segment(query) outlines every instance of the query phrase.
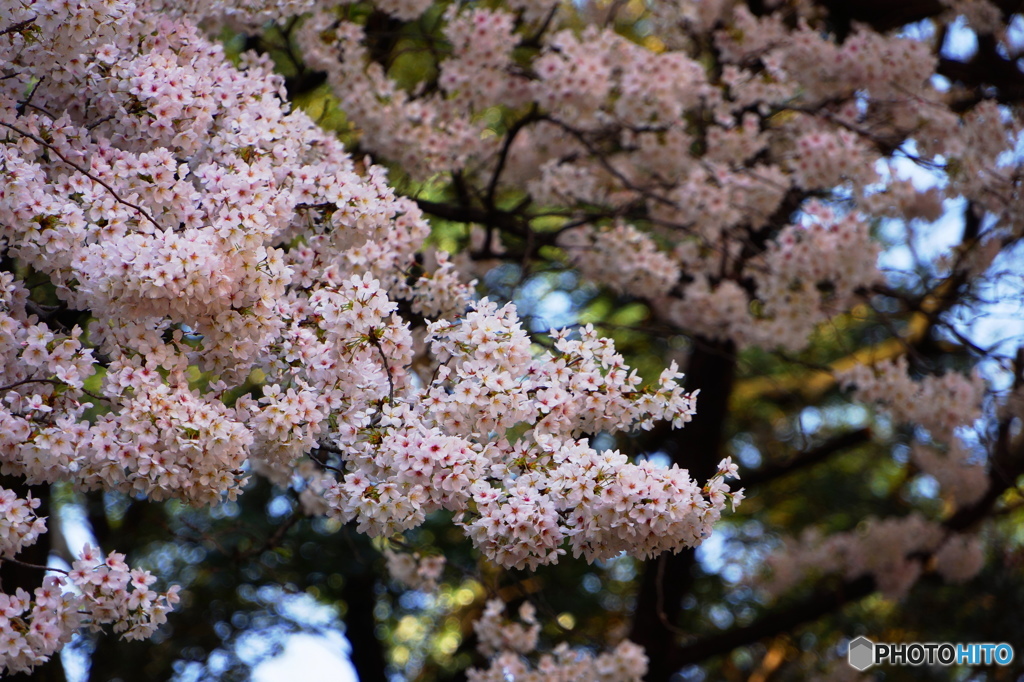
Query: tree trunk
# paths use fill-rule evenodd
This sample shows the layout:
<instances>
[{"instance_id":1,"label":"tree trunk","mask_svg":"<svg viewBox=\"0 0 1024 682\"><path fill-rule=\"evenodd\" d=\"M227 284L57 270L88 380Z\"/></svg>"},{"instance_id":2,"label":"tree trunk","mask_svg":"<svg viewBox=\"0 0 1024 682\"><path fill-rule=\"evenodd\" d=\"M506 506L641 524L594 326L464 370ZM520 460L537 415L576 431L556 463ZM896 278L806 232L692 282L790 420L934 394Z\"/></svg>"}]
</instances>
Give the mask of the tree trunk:
<instances>
[{"instance_id":1,"label":"tree trunk","mask_svg":"<svg viewBox=\"0 0 1024 682\"><path fill-rule=\"evenodd\" d=\"M665 448L674 462L688 469L692 477L701 485L716 472L721 456L724 425L735 374L735 346L730 342L713 342L697 339L687 367L685 383L688 392L700 388L697 404L697 413L685 429L671 434ZM685 550L677 554L664 554L646 562L634 613L630 639L645 648L649 661L648 681L667 681L675 671L673 661L677 659L678 631L683 600L692 587L696 565L695 550Z\"/></svg>"},{"instance_id":2,"label":"tree trunk","mask_svg":"<svg viewBox=\"0 0 1024 682\"><path fill-rule=\"evenodd\" d=\"M376 602L375 585L377 577L370 571L355 571L345 576L342 593L347 608L344 619L345 625L345 635L351 646L350 659L357 672L360 682L387 682L386 661L382 645L376 634L377 625L374 613Z\"/></svg>"}]
</instances>

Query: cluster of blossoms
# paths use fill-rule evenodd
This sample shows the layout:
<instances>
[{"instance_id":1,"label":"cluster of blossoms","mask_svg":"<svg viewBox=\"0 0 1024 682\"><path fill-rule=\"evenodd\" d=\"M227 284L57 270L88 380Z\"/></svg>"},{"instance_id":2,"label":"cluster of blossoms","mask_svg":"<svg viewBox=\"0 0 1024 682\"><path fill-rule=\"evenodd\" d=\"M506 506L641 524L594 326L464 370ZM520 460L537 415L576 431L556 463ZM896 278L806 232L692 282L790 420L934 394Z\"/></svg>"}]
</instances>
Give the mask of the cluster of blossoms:
<instances>
[{"instance_id":1,"label":"cluster of blossoms","mask_svg":"<svg viewBox=\"0 0 1024 682\"><path fill-rule=\"evenodd\" d=\"M560 235L560 246L566 250L572 262L583 275L604 278L608 285L621 292L640 297L658 297L666 295L680 279L680 264L659 248L649 235L628 224L619 224L607 229L597 229L589 226L572 229Z\"/></svg>"},{"instance_id":2,"label":"cluster of blossoms","mask_svg":"<svg viewBox=\"0 0 1024 682\"><path fill-rule=\"evenodd\" d=\"M46 532L45 518L37 517L35 510L40 506L40 500L34 498L30 495L25 498L19 498L15 492L0 487L0 557L12 557L24 547L33 544L41 534Z\"/></svg>"},{"instance_id":3,"label":"cluster of blossoms","mask_svg":"<svg viewBox=\"0 0 1024 682\"><path fill-rule=\"evenodd\" d=\"M426 177L440 170L456 168L464 164L470 152L480 144L480 128L469 123L442 102L422 102L412 100L406 92L387 79L380 65L375 68L364 68L369 60L362 27L344 22L338 25L331 13L323 11L314 13L304 24L299 37L305 59L312 67L326 71L335 92L342 93L341 105L351 119L358 123L364 135L379 142L379 149L400 163L403 169L419 177ZM316 37L323 34L332 35L332 43L329 47Z\"/></svg>"},{"instance_id":4,"label":"cluster of blossoms","mask_svg":"<svg viewBox=\"0 0 1024 682\"><path fill-rule=\"evenodd\" d=\"M747 6L740 4L732 11L732 29L716 32L716 47L723 52L723 58L733 64L744 64L754 57L762 59L767 72L778 85L775 94L784 98L795 97L807 103L844 99L861 90L873 99L892 98L891 107L905 106L909 95L930 93L929 77L934 73L934 56L925 42L905 37L887 36L868 30L858 31L840 43L802 19L796 27L788 26L777 13L756 17Z\"/></svg>"},{"instance_id":5,"label":"cluster of blossoms","mask_svg":"<svg viewBox=\"0 0 1024 682\"><path fill-rule=\"evenodd\" d=\"M511 98L512 103L524 102L528 93L522 87L528 82L524 79L511 79L505 73L512 64L512 51L519 39L514 35L514 17L508 13L479 8L459 14L455 4L448 9L449 22L445 28L445 36L452 45L452 58L443 61L438 85L446 92L452 94L462 107L473 108L495 101Z\"/></svg>"},{"instance_id":6,"label":"cluster of blossoms","mask_svg":"<svg viewBox=\"0 0 1024 682\"><path fill-rule=\"evenodd\" d=\"M567 541L574 554L594 559L611 557L624 550L642 557L697 544L708 535L728 499L743 499L724 482L736 469L724 461L720 473L701 488L683 469L631 463L616 451L596 452L580 434L651 427L661 419L682 427L693 415L695 396L682 391L675 367L666 370L655 387L643 388L637 372L631 372L611 343L586 326L575 340L566 332L554 333L554 351L535 356L511 304L500 308L484 299L458 320L431 323L426 338L436 362L431 383L418 389L399 368L363 368L364 382L376 373L378 407L350 415L345 424L331 430L324 451L338 454L348 470L340 481L326 471L310 484L322 492L331 512L343 520L357 520L360 529L375 535L400 532L422 523L428 513L439 508L456 512L456 520L485 555L505 566L531 567L556 561ZM373 343L361 342L369 362L378 360ZM510 429L526 427L513 443L506 438ZM395 351L381 346L383 357L395 357Z\"/></svg>"},{"instance_id":7,"label":"cluster of blossoms","mask_svg":"<svg viewBox=\"0 0 1024 682\"><path fill-rule=\"evenodd\" d=\"M421 556L417 553L397 552L389 549L384 552L387 568L392 579L408 588L429 592L436 590L438 582L442 576L446 562L444 555Z\"/></svg>"},{"instance_id":8,"label":"cluster of blossoms","mask_svg":"<svg viewBox=\"0 0 1024 682\"><path fill-rule=\"evenodd\" d=\"M960 439L955 439L945 451L919 442L913 442L911 456L913 461L923 473L932 477L938 484L942 495L956 508L966 507L974 504L986 493L990 482L987 470L969 450Z\"/></svg>"},{"instance_id":9,"label":"cluster of blossoms","mask_svg":"<svg viewBox=\"0 0 1024 682\"><path fill-rule=\"evenodd\" d=\"M713 286L710 278L698 275L683 299L663 299L668 318L686 328L697 330L708 338L733 340L741 344L798 350L804 346L815 327L852 306L869 287L881 281L881 274L874 265L880 247L871 239L869 223L856 213L838 217L826 206L812 202L804 208L805 221L785 227L759 257L748 260L749 278L756 286L758 306L757 313L751 313L748 294L736 281L726 279ZM677 247L676 252L686 273L695 269L706 256L696 242L687 242ZM868 264L850 256L851 252L869 257Z\"/></svg>"},{"instance_id":10,"label":"cluster of blossoms","mask_svg":"<svg viewBox=\"0 0 1024 682\"><path fill-rule=\"evenodd\" d=\"M478 647L484 655L493 655L498 652L509 651L525 654L534 651L537 647L540 631L540 625L536 617L536 608L529 602L525 602L520 606L518 614L520 622L507 621L504 617L506 606L500 599L491 599L486 604L483 614L474 624L474 630L479 640Z\"/></svg>"},{"instance_id":11,"label":"cluster of blossoms","mask_svg":"<svg viewBox=\"0 0 1024 682\"><path fill-rule=\"evenodd\" d=\"M953 533L916 512L902 518L869 519L861 530L822 536L818 529L810 528L798 538L785 538L783 546L766 560L772 574L763 584L767 592L778 596L812 573L840 573L849 579L870 573L883 593L892 598L902 598L927 567L953 583L966 582L982 569L984 556L981 538L976 534ZM898 422L915 424L927 430L931 441L911 443L911 459L921 472L932 477L954 510L972 506L984 496L991 482L987 471L955 433L959 428L970 426L980 417L985 384L977 373L970 377L954 372L915 381L908 373L908 361L904 357L872 366L860 365L837 375L841 386L855 386L854 397L860 401L879 404ZM933 558L930 564L921 559L924 555Z\"/></svg>"},{"instance_id":12,"label":"cluster of blossoms","mask_svg":"<svg viewBox=\"0 0 1024 682\"><path fill-rule=\"evenodd\" d=\"M402 89L369 57L358 23L338 22L331 2L323 0L299 34L306 57L327 76L346 113L362 132L362 143L421 179L450 170L485 193L505 188L526 191L542 215L545 204L574 208L586 216L599 207L612 216L636 212L675 249L666 250L625 222L597 221L560 238L574 266L618 289L651 299L655 313L683 329L714 339L797 351L805 345L811 331L881 280L869 228L876 216L893 214L934 221L945 198L964 196L1019 230L1019 215L995 197L1016 196L1012 167L998 154L1012 148L1020 126L987 99L966 111L954 111L931 79L937 60L926 41L857 29L841 43L821 30L820 16L800 4L794 23L773 12L756 17L744 3L680 1L649 10L655 48L636 44L598 23L559 30L560 12L538 33L541 15L454 5L444 15L443 31L452 49L437 58L437 87ZM949 185L920 191L897 173L879 173L879 162L903 142L915 146L922 164L952 168ZM839 186L853 208L837 218L807 199ZM692 35L710 30L721 69L711 72L696 57ZM490 112L501 106L515 120L505 144ZM991 3L950 3L972 21L992 11ZM807 217L780 232L776 227L796 206Z\"/></svg>"},{"instance_id":13,"label":"cluster of blossoms","mask_svg":"<svg viewBox=\"0 0 1024 682\"><path fill-rule=\"evenodd\" d=\"M760 585L771 595L778 596L804 580L809 575L839 574L848 579L871 575L882 593L892 599L902 598L916 582L927 567L923 557L934 557L932 569L950 582L961 583L975 576L983 566L983 549L980 538L975 535L956 534L945 531L942 526L915 513L901 518L869 519L856 531L837 533L824 537L815 528L808 529L797 539L787 537L782 547L771 555L766 562L771 574Z\"/></svg>"},{"instance_id":14,"label":"cluster of blossoms","mask_svg":"<svg viewBox=\"0 0 1024 682\"><path fill-rule=\"evenodd\" d=\"M167 614L178 600L178 590L176 586L164 593L157 593L149 587L157 580L147 571L132 569L125 563L123 555L113 552L104 557L87 544L67 575L46 577L32 595L20 588L13 595L0 593L0 672L27 672L63 647L81 627L97 631L108 625L126 639L146 639L166 620Z\"/></svg>"},{"instance_id":15,"label":"cluster of blossoms","mask_svg":"<svg viewBox=\"0 0 1024 682\"><path fill-rule=\"evenodd\" d=\"M902 356L894 360L874 365L858 365L838 374L837 378L843 387L855 387L854 397L861 402L876 403L901 423L912 423L927 429L933 442L941 445L952 446L955 441L955 431L959 427L972 425L981 415L982 400L986 387L983 377L977 371L970 376L955 372L949 372L940 376L926 376L916 381L910 376L907 358Z\"/></svg>"},{"instance_id":16,"label":"cluster of blossoms","mask_svg":"<svg viewBox=\"0 0 1024 682\"><path fill-rule=\"evenodd\" d=\"M479 642L478 649L491 660L487 669L471 669L466 673L470 682L503 682L509 679L527 682L570 682L574 680L593 680L597 682L629 682L642 680L647 671L647 658L640 647L629 641L623 641L611 651L597 655L585 650L575 650L562 643L549 654L542 654L533 666L526 657L537 649L540 629L533 606L527 601L519 609L519 623L505 619L505 604L500 600L489 600L482 617L473 624Z\"/></svg>"},{"instance_id":17,"label":"cluster of blossoms","mask_svg":"<svg viewBox=\"0 0 1024 682\"><path fill-rule=\"evenodd\" d=\"M84 380L95 372L93 350L84 346L80 327L62 334L26 315L24 288L7 272L0 279L5 286L0 301L0 350L6 361L0 380L6 384L0 409L0 472L24 477L34 484L66 479L69 471L84 489L119 489L129 493L144 493L158 500L172 495L207 504L219 500L222 493L236 493L246 446L251 437L240 424L230 419L230 411L223 403L204 399L180 377L176 386L166 382L154 366L145 366L138 357L121 356L107 365L103 396L88 396L90 400L120 403L120 410L107 412L91 422L85 418L85 410L94 404L85 400Z\"/></svg>"},{"instance_id":18,"label":"cluster of blossoms","mask_svg":"<svg viewBox=\"0 0 1024 682\"><path fill-rule=\"evenodd\" d=\"M552 351L534 350L512 307L478 301L443 253L420 276L411 276L429 227L413 201L396 197L380 167L354 162L335 138L284 102L283 82L266 59L244 54L236 67L193 23L204 11L196 5L125 0L77 5L0 0L0 13L12 22L0 36L0 250L17 268L49 280L52 306L33 301L22 275L0 272L0 472L40 485L65 480L80 490L110 490L207 506L234 497L254 472L300 490L309 511L355 520L367 533L388 534L419 525L432 510L447 509L486 555L509 567L554 562L567 548L592 560L628 551L642 557L701 543L729 501L742 499L724 481L736 472L729 462L709 481L592 448L584 434L649 429L664 419L681 428L694 414L696 394L683 391L674 366L649 387L593 329L555 333ZM2 659L10 669L29 669L59 649L77 626L109 623L129 637L147 637L175 600L149 591L149 574L131 573L114 553L105 562L89 549L67 579L49 577L43 593L7 595L12 623L30 616L44 634L10 641ZM453 12L448 37L460 46L449 76L456 91L459 69L482 63L498 74L516 41L506 14ZM411 144L417 163L434 164L440 154L456 165L480 144L479 129L445 113L451 123L432 156ZM10 499L3 541L5 556L36 539L41 529L28 500ZM214 18L248 22L274 15L270 6L252 2L233 13L220 3L208 8ZM401 92L388 94L413 130L431 131L430 114L409 118ZM87 330L60 322L67 311L88 311ZM414 571L423 585L436 578L437 564Z\"/></svg>"}]
</instances>

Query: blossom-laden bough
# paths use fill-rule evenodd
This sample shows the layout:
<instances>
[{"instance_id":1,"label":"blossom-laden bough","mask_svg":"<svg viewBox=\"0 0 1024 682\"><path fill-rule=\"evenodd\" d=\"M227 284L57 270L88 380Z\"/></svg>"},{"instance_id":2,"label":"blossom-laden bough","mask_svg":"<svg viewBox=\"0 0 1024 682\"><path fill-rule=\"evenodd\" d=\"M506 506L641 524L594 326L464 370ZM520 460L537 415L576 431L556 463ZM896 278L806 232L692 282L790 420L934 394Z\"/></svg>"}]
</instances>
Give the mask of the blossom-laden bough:
<instances>
[{"instance_id":1,"label":"blossom-laden bough","mask_svg":"<svg viewBox=\"0 0 1024 682\"><path fill-rule=\"evenodd\" d=\"M995 446L982 458L966 437L993 390L983 379L899 358L939 327L979 357L991 355L965 338L949 313L980 291L994 262L1024 237L1017 149L1021 125L1004 89L979 84L941 59L942 39L845 22L814 2L553 3L547 0L510 0L505 6L416 0L241 2L91 0L78 3L0 1L0 359L0 473L29 486L53 483L204 506L235 498L254 474L295 491L308 514L329 516L385 537L419 526L431 512L446 510L482 555L505 567L536 568L569 553L594 561L626 552L643 559L700 545L736 493L725 480L736 473L721 440L740 350L763 349L787 361L805 351L817 331L833 323L897 309L925 322L887 331L899 352L878 346L815 370L828 381L907 426L914 469L934 478L948 502L947 513L868 520L862 533L806 534L773 560L768 592L780 592L813 572L843 576L846 599L875 590L902 597L926 570L962 582L982 566L977 527L1024 468L1013 428L1020 392L995 414ZM570 267L622 297L643 301L658 324L694 340L687 372L714 364L721 382L684 387L676 365L647 385L594 328L530 336L512 305L479 298L468 281L496 259ZM83 624L142 637L163 619L176 594L150 591L151 578L87 547L66 577L50 577L35 593L14 590L1 613L6 670L27 670L51 655ZM248 52L233 64L208 36L222 25L246 28L301 15L293 36L307 65L322 72L368 158L353 160L335 135L292 106L269 58ZM892 219L923 225L939 218L953 199L965 208L961 243L920 265L917 286L880 268L879 226ZM693 448L664 468L592 445L595 435L683 426L694 416L698 388L706 401ZM1002 10L985 0L947 1L927 17L946 28L959 17L999 55L1017 53ZM3 489L2 557L9 564L45 530L30 494ZM544 659L543 674L641 676L643 656L626 643L608 660L565 651ZM465 224L479 239L463 254L424 253L432 217ZM683 603L649 580L636 609L671 625ZM650 675L666 678L691 655L668 625ZM405 88L387 68L387 49L419 51L429 65ZM424 558L390 561L408 584L429 586L442 568ZM491 647L493 675L531 674L517 645ZM373 30L416 26L429 14L433 29L400 47ZM381 161L401 172L405 187L445 186L443 193L399 197ZM496 604L478 628L482 640L502 629ZM905 174L909 165L940 178L924 190Z\"/></svg>"},{"instance_id":2,"label":"blossom-laden bough","mask_svg":"<svg viewBox=\"0 0 1024 682\"><path fill-rule=\"evenodd\" d=\"M593 450L584 434L646 428L663 419L681 427L693 415L695 394L684 392L674 367L646 387L609 342L587 328L577 337L558 332L552 351L534 353L512 306L476 300L442 257L435 273L410 274L429 227L414 201L395 196L381 167L355 162L334 137L290 105L268 62L246 55L237 67L197 29L190 8L145 2L3 3L0 54L0 236L6 271L0 273L0 472L33 485L66 481L77 487L211 506L236 496L253 473L301 490L308 512L354 519L369 534L391 534L416 526L433 510L448 509L484 555L505 566L532 567L557 560L567 549L590 560L628 551L643 556L693 546L709 535L728 497L727 466L708 482L695 482L684 469L632 464L619 452ZM130 570L116 552L103 559L87 546L66 576L49 577L32 595L20 589L3 597L1 670L25 672L55 653L79 627L109 625L130 639L149 636L176 600L176 591L153 593L151 574ZM8 517L0 540L7 563L45 530L31 499L3 490ZM28 276L47 280L56 305L35 302L25 281ZM412 370L417 346L431 369L423 376ZM409 314L434 321L414 328L400 310L403 301ZM68 326L66 311L84 313Z\"/></svg>"}]
</instances>

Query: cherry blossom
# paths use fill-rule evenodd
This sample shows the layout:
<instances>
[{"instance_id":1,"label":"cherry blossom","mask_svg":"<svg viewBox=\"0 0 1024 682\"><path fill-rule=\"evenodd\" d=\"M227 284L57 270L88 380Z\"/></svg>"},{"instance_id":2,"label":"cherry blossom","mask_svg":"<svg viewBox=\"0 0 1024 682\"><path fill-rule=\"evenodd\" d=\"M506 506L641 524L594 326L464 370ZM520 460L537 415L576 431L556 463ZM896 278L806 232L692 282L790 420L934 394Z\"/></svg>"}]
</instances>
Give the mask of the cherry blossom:
<instances>
[{"instance_id":1,"label":"cherry blossom","mask_svg":"<svg viewBox=\"0 0 1024 682\"><path fill-rule=\"evenodd\" d=\"M1023 231L1018 172L1006 155L1020 144L1018 114L987 96L963 104L934 81L937 57L923 39L856 26L841 40L827 33L810 3L793 3L787 18L731 2L668 2L646 13L647 28L628 37L586 2L572 11L541 0L514 0L503 7L454 2L440 12L429 80L404 88L374 55L364 16L344 1L109 0L74 3L0 1L0 255L13 266L0 273L0 472L32 486L56 483L209 507L235 498L255 475L296 492L308 514L329 516L374 536L394 537L443 509L484 557L503 567L533 569L570 555L593 562L626 553L643 559L698 546L745 493L732 487L738 467L726 457L705 481L676 464L663 467L596 443L666 423L681 429L697 414L700 387L687 388L674 361L657 377L644 377L590 324L536 334L512 304L480 296L474 280L494 258L555 263L646 305L653 320L701 342L784 354L801 352L829 324L890 291L876 238L880 220L934 221L949 200L963 200L985 233L933 265L954 279L982 273ZM47 575L33 593L0 594L0 672L28 671L58 651L78 629L108 626L126 638L146 638L165 620L178 592L155 592L153 575L127 566L122 555L86 547L67 574ZM849 396L921 431L912 444L912 461L959 510L983 500L990 479L964 434L982 415L987 385L981 374L917 372L902 358L835 372ZM767 590L778 594L810 571L872 577L886 595L904 595L931 560L949 581L964 581L980 569L984 551L979 538L915 513L824 538L812 531L774 558ZM628 641L598 657L561 647L531 663L539 626L528 606L510 626L495 601L476 627L492 666L470 679L640 679L647 669L644 653ZM336 135L289 102L286 84L268 56L245 51L234 64L211 34L303 15L296 39L308 67L323 72L366 158L354 159ZM9 561L46 531L36 498L0 488L0 556ZM441 578L442 558L390 553L394 578L415 589L429 589ZM476 226L476 246L454 256L427 245L434 217ZM999 12L985 0L949 0L943 11L985 34L1000 30ZM431 8L422 0L378 0L366 6L398 23L419 21ZM897 150L908 162L943 171L945 183L921 190L890 161ZM449 179L464 203L452 207L425 198Z\"/></svg>"}]
</instances>

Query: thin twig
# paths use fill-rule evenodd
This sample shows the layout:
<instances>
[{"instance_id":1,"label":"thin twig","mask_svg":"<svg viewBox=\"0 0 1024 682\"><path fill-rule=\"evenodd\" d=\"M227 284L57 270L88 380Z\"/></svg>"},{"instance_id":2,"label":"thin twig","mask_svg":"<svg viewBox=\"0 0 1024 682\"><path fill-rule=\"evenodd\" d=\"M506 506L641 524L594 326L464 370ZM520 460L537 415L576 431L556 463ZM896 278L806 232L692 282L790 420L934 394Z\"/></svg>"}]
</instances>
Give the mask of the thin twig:
<instances>
[{"instance_id":1,"label":"thin twig","mask_svg":"<svg viewBox=\"0 0 1024 682\"><path fill-rule=\"evenodd\" d=\"M15 32L18 32L28 27L35 22L37 17L33 17L31 18L10 26L4 29L0 30L0 36Z\"/></svg>"},{"instance_id":2,"label":"thin twig","mask_svg":"<svg viewBox=\"0 0 1024 682\"><path fill-rule=\"evenodd\" d=\"M71 386L65 382L55 379L46 379L34 378L32 379L26 379L4 386L0 387L0 391L6 391L11 390L20 386L32 383L44 383L56 386ZM77 388L81 393L95 399L109 401L109 398L96 395L82 388Z\"/></svg>"},{"instance_id":3,"label":"thin twig","mask_svg":"<svg viewBox=\"0 0 1024 682\"><path fill-rule=\"evenodd\" d=\"M551 8L542 24L534 34L526 39L520 42L520 47L537 48L541 47L541 38L548 30L559 8L559 3L553 2Z\"/></svg>"},{"instance_id":4,"label":"thin twig","mask_svg":"<svg viewBox=\"0 0 1024 682\"><path fill-rule=\"evenodd\" d=\"M44 571L58 572L68 576L69 572L63 569L25 562L16 559L0 557L0 564L5 562L24 567Z\"/></svg>"},{"instance_id":5,"label":"thin twig","mask_svg":"<svg viewBox=\"0 0 1024 682\"><path fill-rule=\"evenodd\" d=\"M657 613L659 620L666 629L675 634L681 636L686 636L688 633L675 626L669 619L664 609L664 603L665 599L664 592L665 570L667 562L667 554L662 554L658 560L655 586L657 599Z\"/></svg>"},{"instance_id":6,"label":"thin twig","mask_svg":"<svg viewBox=\"0 0 1024 682\"><path fill-rule=\"evenodd\" d=\"M331 465L313 454L313 451L317 451L322 450L330 452L331 450L323 446L320 446L311 450L308 455L314 462L325 469L333 472L341 476L344 476L344 471L337 467Z\"/></svg>"},{"instance_id":7,"label":"thin twig","mask_svg":"<svg viewBox=\"0 0 1024 682\"><path fill-rule=\"evenodd\" d=\"M20 102L16 107L16 111L19 116L24 115L26 107L29 106L32 99L36 93L39 87L43 83L45 76L37 79L33 85L32 88L23 101Z\"/></svg>"},{"instance_id":8,"label":"thin twig","mask_svg":"<svg viewBox=\"0 0 1024 682\"><path fill-rule=\"evenodd\" d=\"M112 114L97 120L93 122L86 125L86 129L91 131L100 125L116 118L116 116Z\"/></svg>"},{"instance_id":9,"label":"thin twig","mask_svg":"<svg viewBox=\"0 0 1024 682\"><path fill-rule=\"evenodd\" d=\"M543 116L543 120L549 121L567 132L579 141L604 169L614 177L628 189L652 200L667 206L678 208L676 202L650 190L636 185L620 171L612 165L607 156L593 145L583 132L560 120L550 116Z\"/></svg>"},{"instance_id":10,"label":"thin twig","mask_svg":"<svg viewBox=\"0 0 1024 682\"><path fill-rule=\"evenodd\" d=\"M113 196L116 201L137 211L156 227L162 229L159 223L143 208L122 198L113 187L103 180L93 174L82 166L69 159L54 146L41 138L8 123L0 121L0 125L34 141L51 151L65 163L103 187Z\"/></svg>"},{"instance_id":11,"label":"thin twig","mask_svg":"<svg viewBox=\"0 0 1024 682\"><path fill-rule=\"evenodd\" d=\"M32 383L60 384L57 380L49 379L24 379L4 386L0 386L0 391L6 391L11 390L20 386Z\"/></svg>"},{"instance_id":12,"label":"thin twig","mask_svg":"<svg viewBox=\"0 0 1024 682\"><path fill-rule=\"evenodd\" d=\"M367 336L370 342L377 350L382 362L384 370L385 370L389 388L389 404L394 404L394 382L389 364L379 340L376 335L376 330L373 328Z\"/></svg>"},{"instance_id":13,"label":"thin twig","mask_svg":"<svg viewBox=\"0 0 1024 682\"><path fill-rule=\"evenodd\" d=\"M541 120L538 115L536 105L531 111L514 123L508 130L494 171L486 191L485 205L490 209L495 208L495 197L500 177L505 167L511 147L518 133L525 127L531 123Z\"/></svg>"},{"instance_id":14,"label":"thin twig","mask_svg":"<svg viewBox=\"0 0 1024 682\"><path fill-rule=\"evenodd\" d=\"M305 516L299 507L297 508L272 534L263 545L257 548L252 548L238 554L238 558L244 559L253 556L261 554L266 551L274 549L280 544L289 530Z\"/></svg>"}]
</instances>

